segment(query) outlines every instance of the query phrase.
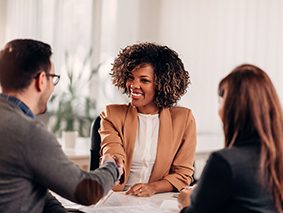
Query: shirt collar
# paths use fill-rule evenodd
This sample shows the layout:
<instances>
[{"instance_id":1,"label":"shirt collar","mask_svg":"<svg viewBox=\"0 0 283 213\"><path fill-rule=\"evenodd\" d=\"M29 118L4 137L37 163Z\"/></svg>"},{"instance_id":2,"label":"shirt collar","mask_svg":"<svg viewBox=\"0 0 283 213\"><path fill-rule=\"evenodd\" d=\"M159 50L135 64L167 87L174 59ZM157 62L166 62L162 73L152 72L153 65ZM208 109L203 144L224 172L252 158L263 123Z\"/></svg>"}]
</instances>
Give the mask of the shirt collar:
<instances>
[{"instance_id":1,"label":"shirt collar","mask_svg":"<svg viewBox=\"0 0 283 213\"><path fill-rule=\"evenodd\" d=\"M35 119L35 116L34 115L27 105L22 102L22 101L17 98L13 96L11 96L1 93L0 96L1 99L4 100L8 101L11 104L17 107L27 116L33 119Z\"/></svg>"}]
</instances>

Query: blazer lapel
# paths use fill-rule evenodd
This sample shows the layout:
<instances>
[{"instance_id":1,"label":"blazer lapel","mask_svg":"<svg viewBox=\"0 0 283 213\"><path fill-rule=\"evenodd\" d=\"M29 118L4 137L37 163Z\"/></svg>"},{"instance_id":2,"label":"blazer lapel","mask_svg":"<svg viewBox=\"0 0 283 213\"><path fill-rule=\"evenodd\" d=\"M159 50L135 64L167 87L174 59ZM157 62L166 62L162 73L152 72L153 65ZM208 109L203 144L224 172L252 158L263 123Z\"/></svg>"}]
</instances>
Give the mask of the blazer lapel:
<instances>
[{"instance_id":1,"label":"blazer lapel","mask_svg":"<svg viewBox=\"0 0 283 213\"><path fill-rule=\"evenodd\" d=\"M135 107L131 106L129 106L125 121L123 134L124 134L125 143L124 145L125 151L127 154L127 163L126 167L130 167L134 151L135 142L136 140L136 136L138 121L137 110Z\"/></svg>"},{"instance_id":2,"label":"blazer lapel","mask_svg":"<svg viewBox=\"0 0 283 213\"><path fill-rule=\"evenodd\" d=\"M160 180L160 175L164 175L168 173L170 169L171 163L171 161L168 155L170 152L170 143L173 139L173 135L172 122L170 111L168 108L167 108L161 110L160 115L160 121L158 137L158 143L156 159L149 182L153 182L158 180L159 178Z\"/></svg>"}]
</instances>

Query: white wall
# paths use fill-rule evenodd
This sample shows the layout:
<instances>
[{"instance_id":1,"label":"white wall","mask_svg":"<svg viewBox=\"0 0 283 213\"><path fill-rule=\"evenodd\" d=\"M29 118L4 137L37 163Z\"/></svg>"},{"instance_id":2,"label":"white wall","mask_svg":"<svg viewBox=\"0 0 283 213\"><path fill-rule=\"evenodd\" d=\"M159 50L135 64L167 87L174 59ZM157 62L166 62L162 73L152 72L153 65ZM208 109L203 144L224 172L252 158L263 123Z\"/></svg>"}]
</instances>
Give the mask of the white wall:
<instances>
[{"instance_id":1,"label":"white wall","mask_svg":"<svg viewBox=\"0 0 283 213\"><path fill-rule=\"evenodd\" d=\"M148 0L104 0L105 4L110 7L112 1L116 4L115 10L116 18L112 23L115 28L108 36L104 37L104 42L110 41L113 48L105 51L104 55L115 56L120 48L137 41L152 41L167 45L178 52L190 74L192 83L189 88L187 93L182 99L180 104L189 107L193 110L197 123L198 133L222 133L221 124L217 114L218 108L217 86L219 81L236 66L245 63L253 63L266 70L272 79L282 100L283 100L283 71L283 57L283 0L177 0L160 0L156 1ZM102 42L102 50L106 44Z\"/></svg>"},{"instance_id":2,"label":"white wall","mask_svg":"<svg viewBox=\"0 0 283 213\"><path fill-rule=\"evenodd\" d=\"M246 62L255 64L266 70L272 79L282 100L283 100L283 60L283 0L277 0L147 0L93 0L92 17L85 15L84 24L78 21L67 18L63 19L65 13L76 15L79 9L76 5L71 11L61 10L63 4L74 4L75 1L62 1L48 0L8 0L0 0L0 45L14 37L38 37L53 45L55 55L63 51L61 47L67 44L62 36L69 36L74 41L81 42L87 50L88 39L92 41L92 47L96 50L95 61L96 65L100 61L106 61L105 68L101 74L103 86L108 81L107 91L112 90L109 73L111 66L111 62L121 48L138 41L151 41L167 45L178 52L190 74L192 83L180 104L191 108L196 118L198 133L221 133L221 125L217 113L218 106L217 87L219 80L237 65ZM93 89L93 96L100 97L98 89ZM75 22L74 27L66 28L66 24ZM90 11L80 8L86 15ZM117 90L110 94L116 98ZM91 24L92 30L85 30ZM62 62L62 58L57 57L58 62ZM80 26L87 26L81 30Z\"/></svg>"},{"instance_id":3,"label":"white wall","mask_svg":"<svg viewBox=\"0 0 283 213\"><path fill-rule=\"evenodd\" d=\"M1 50L5 43L5 36L6 20L6 0L0 0L0 48ZM0 92L2 92L1 85L0 87Z\"/></svg>"},{"instance_id":4,"label":"white wall","mask_svg":"<svg viewBox=\"0 0 283 213\"><path fill-rule=\"evenodd\" d=\"M282 58L283 54L283 1L279 0L216 0L212 1L208 0L178 0L178 7L175 0L164 0L162 6L162 14L161 23L160 40L178 51L182 56L186 65L190 72L192 83L187 95L183 98L181 103L192 108L196 117L199 132L220 132L219 125L215 125L219 120L217 117L217 87L219 80L237 65L247 62L255 64L266 70L272 79L282 100L283 100L283 87L281 82L283 81L283 62Z\"/></svg>"},{"instance_id":5,"label":"white wall","mask_svg":"<svg viewBox=\"0 0 283 213\"><path fill-rule=\"evenodd\" d=\"M4 45L5 41L5 37L6 21L6 0L0 0L0 47L1 49Z\"/></svg>"}]
</instances>

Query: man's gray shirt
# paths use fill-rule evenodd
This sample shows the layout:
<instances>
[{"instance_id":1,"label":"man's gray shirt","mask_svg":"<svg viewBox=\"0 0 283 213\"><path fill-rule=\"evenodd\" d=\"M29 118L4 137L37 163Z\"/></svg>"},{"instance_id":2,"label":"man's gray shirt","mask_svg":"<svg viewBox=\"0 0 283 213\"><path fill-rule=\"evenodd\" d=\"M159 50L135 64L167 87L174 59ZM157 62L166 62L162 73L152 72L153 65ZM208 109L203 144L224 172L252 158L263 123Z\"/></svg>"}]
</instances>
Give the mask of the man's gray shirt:
<instances>
[{"instance_id":1,"label":"man's gray shirt","mask_svg":"<svg viewBox=\"0 0 283 213\"><path fill-rule=\"evenodd\" d=\"M49 189L66 198L74 202L85 205L89 205L95 203L109 191L113 186L118 177L118 170L115 164L110 161L103 166L93 172L85 172L71 162L62 151L61 147L54 136L47 131L41 123L28 117L18 108L1 99L0 102L0 198L0 212L42 212L48 189Z\"/></svg>"}]
</instances>

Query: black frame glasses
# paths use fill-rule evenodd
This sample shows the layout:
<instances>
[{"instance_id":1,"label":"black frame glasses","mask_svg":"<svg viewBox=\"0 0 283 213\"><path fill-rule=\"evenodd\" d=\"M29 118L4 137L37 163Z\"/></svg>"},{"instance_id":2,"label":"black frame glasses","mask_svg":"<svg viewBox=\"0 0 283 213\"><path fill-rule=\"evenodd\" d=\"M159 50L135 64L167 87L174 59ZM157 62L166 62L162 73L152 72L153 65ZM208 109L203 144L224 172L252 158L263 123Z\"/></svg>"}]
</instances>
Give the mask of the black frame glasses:
<instances>
[{"instance_id":1,"label":"black frame glasses","mask_svg":"<svg viewBox=\"0 0 283 213\"><path fill-rule=\"evenodd\" d=\"M53 85L56 86L59 82L60 79L60 75L47 73L46 74L47 77L52 77L53 79ZM34 77L35 79L38 78L41 72L39 73Z\"/></svg>"},{"instance_id":2,"label":"black frame glasses","mask_svg":"<svg viewBox=\"0 0 283 213\"><path fill-rule=\"evenodd\" d=\"M46 76L52 77L53 79L53 85L55 86L59 83L60 77L60 75L54 74L46 73Z\"/></svg>"}]
</instances>

